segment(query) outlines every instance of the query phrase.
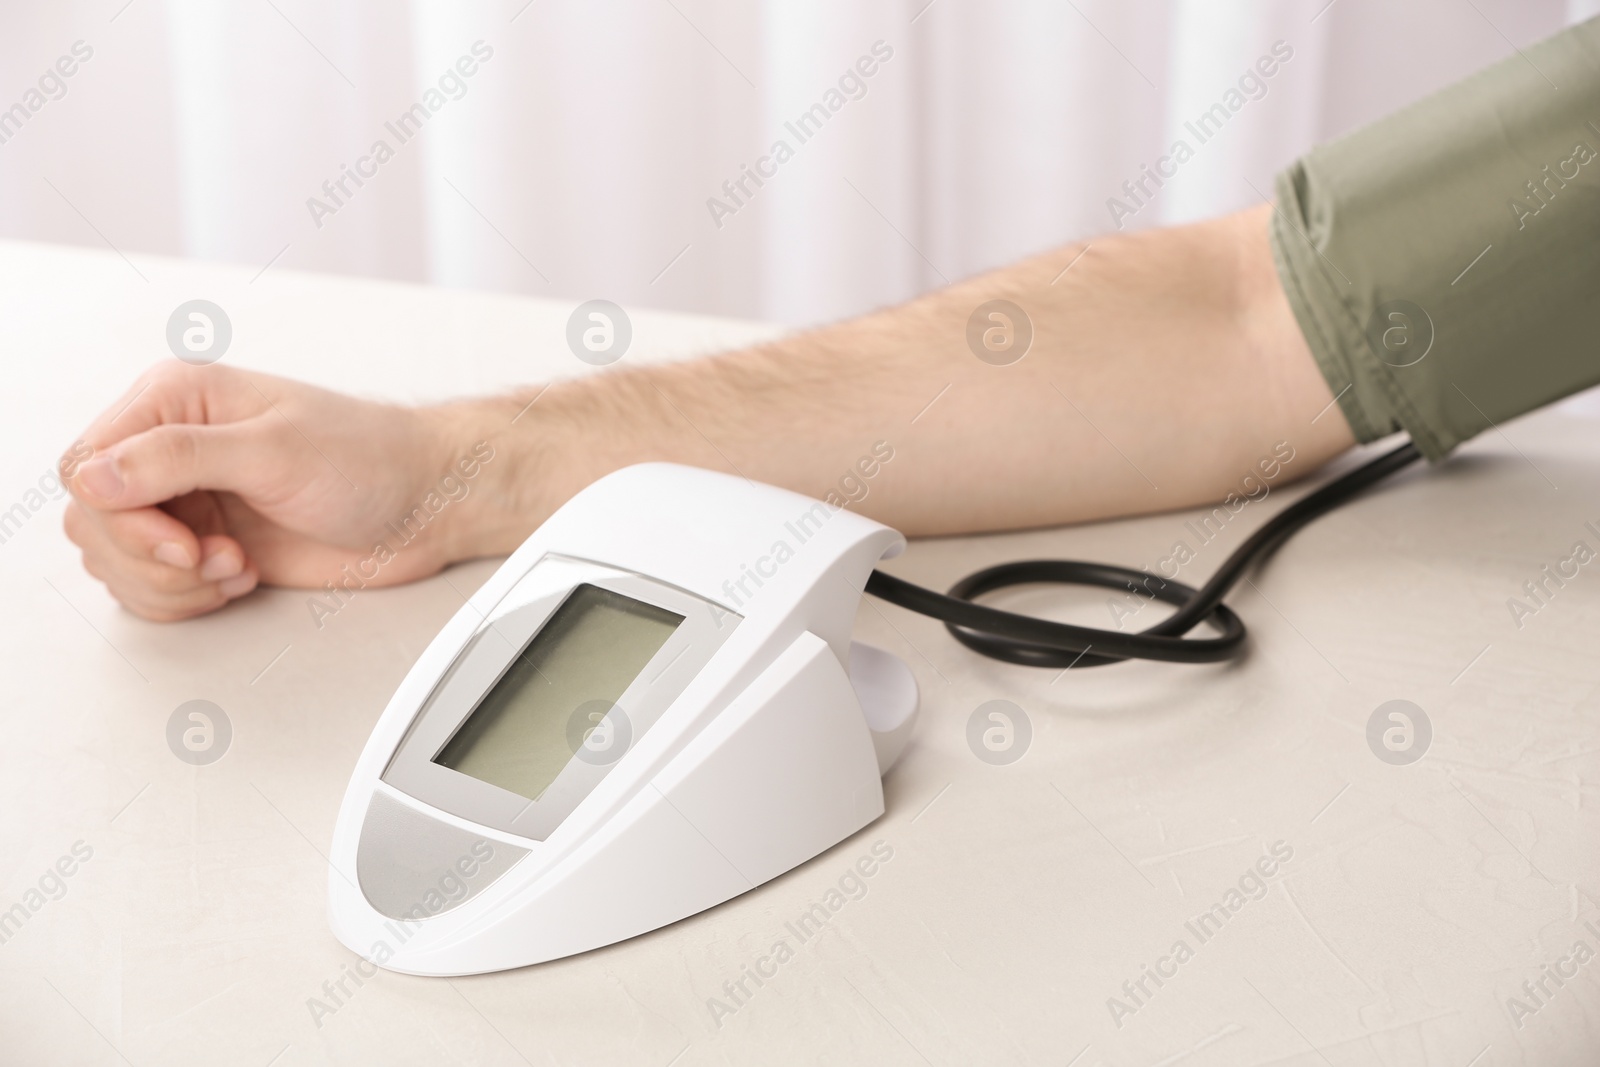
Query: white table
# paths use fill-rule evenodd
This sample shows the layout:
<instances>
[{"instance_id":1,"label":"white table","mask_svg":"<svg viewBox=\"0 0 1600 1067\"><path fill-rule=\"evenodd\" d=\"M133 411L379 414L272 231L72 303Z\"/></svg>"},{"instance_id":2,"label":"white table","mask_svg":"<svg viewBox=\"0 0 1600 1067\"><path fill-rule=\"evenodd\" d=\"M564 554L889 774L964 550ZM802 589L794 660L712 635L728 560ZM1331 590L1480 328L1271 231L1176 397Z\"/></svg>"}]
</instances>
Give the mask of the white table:
<instances>
[{"instance_id":1,"label":"white table","mask_svg":"<svg viewBox=\"0 0 1600 1067\"><path fill-rule=\"evenodd\" d=\"M1126 666L1053 675L976 659L931 622L871 601L860 610L857 635L905 657L925 694L919 734L886 785L888 814L823 857L724 906L634 941L534 969L449 981L380 973L316 1023L308 1004L355 959L326 929L324 857L346 778L376 716L415 656L495 562L474 563L410 587L366 592L318 632L301 591L268 590L221 614L173 626L131 618L81 569L48 501L0 546L6 625L0 807L0 910L22 901L30 915L0 946L0 1062L7 1064L666 1064L841 1063L1592 1065L1600 1055L1600 962L1589 961L1537 1006L1520 989L1582 940L1600 951L1600 743L1596 743L1600 566L1587 567L1517 630L1505 601L1572 546L1600 516L1600 448L1593 423L1549 412L1483 436L1439 472L1415 471L1300 533L1232 602L1253 629L1251 656L1235 667ZM80 428L147 364L165 357L165 317L183 300L206 296L229 310L236 334L229 361L370 394L424 399L582 370L559 340L570 305L377 283L180 263L26 244L0 244L0 323L7 388L0 390L0 512L18 502ZM1031 555L1152 563L1182 534L1183 514L1079 528L919 543L892 570L941 587L978 565ZM894 852L857 898L718 1025L708 1003L760 956L878 840ZM634 359L662 358L768 336L768 327L635 311ZM236 735L221 762L197 768L173 758L164 731L176 706L199 697L225 708ZM1396 697L1425 708L1435 735L1420 763L1390 766L1367 747L1368 715ZM994 767L968 750L967 718L993 698L1025 708L1034 736L1021 761ZM1186 928L1280 840L1294 855L1204 943ZM1290 489L1247 512L1185 572L1204 576ZM92 849L54 900L26 894L78 842ZM1193 954L1133 1001L1124 990L1182 938ZM1103 596L1083 596L1063 615L1104 623ZM1009 602L1038 609L1053 597L1029 592ZM1513 1023L1509 996L1538 1009ZM1109 997L1138 1009L1114 1022Z\"/></svg>"}]
</instances>

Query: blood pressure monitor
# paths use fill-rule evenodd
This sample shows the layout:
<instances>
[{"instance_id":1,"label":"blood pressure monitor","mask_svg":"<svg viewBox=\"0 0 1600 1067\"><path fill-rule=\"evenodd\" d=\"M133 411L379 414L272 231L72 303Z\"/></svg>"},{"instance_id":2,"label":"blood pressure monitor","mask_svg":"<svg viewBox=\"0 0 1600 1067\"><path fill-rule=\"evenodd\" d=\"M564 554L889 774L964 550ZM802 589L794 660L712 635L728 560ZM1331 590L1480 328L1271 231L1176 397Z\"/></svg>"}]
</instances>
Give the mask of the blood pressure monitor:
<instances>
[{"instance_id":1,"label":"blood pressure monitor","mask_svg":"<svg viewBox=\"0 0 1600 1067\"><path fill-rule=\"evenodd\" d=\"M378 721L354 771L336 823L329 883L331 926L343 944L381 966L418 975L461 975L529 965L612 944L710 908L794 868L875 820L884 810L881 780L908 740L919 701L915 681L901 660L849 637L863 587L877 562L905 547L898 532L843 509L737 477L665 463L619 470L587 487L548 519L443 628L408 674Z\"/></svg>"},{"instance_id":2,"label":"blood pressure monitor","mask_svg":"<svg viewBox=\"0 0 1600 1067\"><path fill-rule=\"evenodd\" d=\"M1278 513L1243 542L1200 589L1124 566L1067 560L1023 560L986 567L939 594L873 568L905 547L900 533L848 511L745 479L667 464L631 466L593 483L551 516L447 624L401 683L359 759L336 824L329 881L331 926L344 944L380 966L428 976L479 973L546 961L617 942L705 910L788 871L869 824L884 811L881 780L909 739L919 700L914 679L898 658L849 639L862 591L944 622L952 637L982 656L1057 672L1143 659L1182 663L1217 662L1241 654L1246 627L1222 601L1237 579L1300 528L1422 457L1409 441L1336 478ZM1127 633L1016 614L976 601L1007 586L1051 582L1138 590L1177 609L1141 633ZM1205 624L1216 636L1184 636Z\"/></svg>"}]
</instances>

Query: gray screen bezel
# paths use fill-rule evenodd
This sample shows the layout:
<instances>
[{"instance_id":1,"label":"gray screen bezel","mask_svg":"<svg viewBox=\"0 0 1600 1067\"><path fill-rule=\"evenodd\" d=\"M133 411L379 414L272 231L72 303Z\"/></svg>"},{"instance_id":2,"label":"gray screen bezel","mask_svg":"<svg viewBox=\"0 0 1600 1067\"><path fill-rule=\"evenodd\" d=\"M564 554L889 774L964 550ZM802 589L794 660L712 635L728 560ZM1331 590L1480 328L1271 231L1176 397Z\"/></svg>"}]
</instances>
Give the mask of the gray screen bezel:
<instances>
[{"instance_id":1,"label":"gray screen bezel","mask_svg":"<svg viewBox=\"0 0 1600 1067\"><path fill-rule=\"evenodd\" d=\"M578 584L589 584L680 614L684 620L616 701L628 720L631 750L718 650L742 617L690 593L643 576L565 557L545 556L519 584L547 585L550 578L560 577L560 585L486 621L467 642L418 711L381 778L390 785L424 803L482 826L543 842L589 794L609 772L627 758L627 752L610 763L587 762L573 754L539 799L532 800L433 761L464 721Z\"/></svg>"}]
</instances>

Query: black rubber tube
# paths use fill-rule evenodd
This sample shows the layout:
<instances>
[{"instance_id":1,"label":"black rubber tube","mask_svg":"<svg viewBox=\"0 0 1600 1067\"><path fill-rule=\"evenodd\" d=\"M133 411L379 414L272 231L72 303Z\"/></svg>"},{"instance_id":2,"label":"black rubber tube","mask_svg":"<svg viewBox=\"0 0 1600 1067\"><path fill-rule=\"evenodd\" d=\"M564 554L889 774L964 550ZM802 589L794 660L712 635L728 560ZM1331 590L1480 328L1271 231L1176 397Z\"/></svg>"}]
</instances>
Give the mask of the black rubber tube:
<instances>
[{"instance_id":1,"label":"black rubber tube","mask_svg":"<svg viewBox=\"0 0 1600 1067\"><path fill-rule=\"evenodd\" d=\"M1222 600L1249 567L1264 560L1296 530L1421 457L1415 446L1409 442L1319 488L1273 517L1234 551L1201 589L1122 566L1065 560L1028 560L997 565L968 575L942 594L875 570L869 577L864 591L912 611L941 620L959 642L987 657L1021 665L1054 668L1099 666L1134 658L1189 663L1222 661L1239 655L1247 632L1242 621ZM1151 628L1135 633L1055 622L981 605L974 598L1003 587L1040 583L1063 583L1142 591L1179 609ZM1190 638L1182 636L1204 621L1219 632L1215 637Z\"/></svg>"}]
</instances>

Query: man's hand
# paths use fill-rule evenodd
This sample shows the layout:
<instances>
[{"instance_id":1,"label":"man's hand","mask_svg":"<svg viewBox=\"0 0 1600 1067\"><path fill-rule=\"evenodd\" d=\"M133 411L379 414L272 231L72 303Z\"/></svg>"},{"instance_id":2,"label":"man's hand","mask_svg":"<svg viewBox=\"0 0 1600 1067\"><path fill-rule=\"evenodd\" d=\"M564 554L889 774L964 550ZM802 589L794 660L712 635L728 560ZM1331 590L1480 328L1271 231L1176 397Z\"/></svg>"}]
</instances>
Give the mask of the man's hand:
<instances>
[{"instance_id":1,"label":"man's hand","mask_svg":"<svg viewBox=\"0 0 1600 1067\"><path fill-rule=\"evenodd\" d=\"M913 536L1046 526L1221 501L1269 455L1293 454L1285 480L1305 475L1355 441L1304 341L1274 269L1267 231L1269 204L1210 222L1068 246L879 312L746 350L681 363L626 367L517 394L420 410L364 402L265 375L172 363L152 371L85 433L94 455L71 473L67 532L84 550L85 565L129 608L149 618L177 619L211 610L263 583L318 587L371 557L388 524L416 509L479 441L495 452L476 480L364 582L382 585L419 578L459 559L510 552L559 505L596 478L628 464L658 459L728 471L820 499L843 496L859 511ZM981 358L966 339L977 311L994 298L1014 302L1031 321L1034 342L1024 358L999 366ZM855 473L874 456L895 460L868 485Z\"/></svg>"},{"instance_id":2,"label":"man's hand","mask_svg":"<svg viewBox=\"0 0 1600 1067\"><path fill-rule=\"evenodd\" d=\"M130 611L162 622L209 612L265 583L316 587L339 576L340 567L364 559L385 535L384 524L414 509L456 461L433 413L359 400L291 381L222 366L192 367L175 361L155 366L89 427L61 467L73 496L64 519L69 538L83 550L83 563ZM395 584L432 573L451 560L449 538L442 522L400 550L369 584Z\"/></svg>"}]
</instances>

